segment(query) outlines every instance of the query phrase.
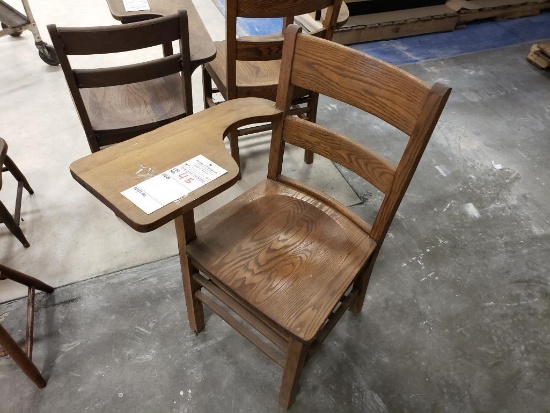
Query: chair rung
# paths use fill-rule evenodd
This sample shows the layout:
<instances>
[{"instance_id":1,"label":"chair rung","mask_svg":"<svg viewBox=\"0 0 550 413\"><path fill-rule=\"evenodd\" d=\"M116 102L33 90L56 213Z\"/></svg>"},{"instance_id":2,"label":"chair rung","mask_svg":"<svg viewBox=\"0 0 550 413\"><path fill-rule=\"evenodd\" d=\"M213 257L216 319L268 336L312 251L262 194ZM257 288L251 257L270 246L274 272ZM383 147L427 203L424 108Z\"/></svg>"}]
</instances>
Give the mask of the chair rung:
<instances>
[{"instance_id":1,"label":"chair rung","mask_svg":"<svg viewBox=\"0 0 550 413\"><path fill-rule=\"evenodd\" d=\"M279 332L272 327L264 323L231 296L207 279L198 273L193 274L194 280L213 295L217 299L222 302L244 320L281 350L286 351L288 344L288 340Z\"/></svg>"},{"instance_id":2,"label":"chair rung","mask_svg":"<svg viewBox=\"0 0 550 413\"><path fill-rule=\"evenodd\" d=\"M257 347L281 367L284 367L285 363L284 357L282 356L271 347L261 340L249 329L245 325L234 318L231 314L209 297L200 291L197 291L194 296L207 306L253 344Z\"/></svg>"}]
</instances>

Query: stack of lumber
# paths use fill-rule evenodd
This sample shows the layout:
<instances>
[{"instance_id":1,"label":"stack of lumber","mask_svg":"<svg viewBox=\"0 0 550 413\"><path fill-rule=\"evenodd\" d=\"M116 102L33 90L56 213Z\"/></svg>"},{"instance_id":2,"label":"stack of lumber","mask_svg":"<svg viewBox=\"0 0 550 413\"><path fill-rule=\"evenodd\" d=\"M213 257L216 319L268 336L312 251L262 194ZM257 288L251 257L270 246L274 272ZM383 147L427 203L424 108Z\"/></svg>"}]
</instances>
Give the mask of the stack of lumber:
<instances>
[{"instance_id":1,"label":"stack of lumber","mask_svg":"<svg viewBox=\"0 0 550 413\"><path fill-rule=\"evenodd\" d=\"M545 42L543 43L539 43L532 46L527 58L528 61L537 67L541 69L550 69L550 42Z\"/></svg>"}]
</instances>

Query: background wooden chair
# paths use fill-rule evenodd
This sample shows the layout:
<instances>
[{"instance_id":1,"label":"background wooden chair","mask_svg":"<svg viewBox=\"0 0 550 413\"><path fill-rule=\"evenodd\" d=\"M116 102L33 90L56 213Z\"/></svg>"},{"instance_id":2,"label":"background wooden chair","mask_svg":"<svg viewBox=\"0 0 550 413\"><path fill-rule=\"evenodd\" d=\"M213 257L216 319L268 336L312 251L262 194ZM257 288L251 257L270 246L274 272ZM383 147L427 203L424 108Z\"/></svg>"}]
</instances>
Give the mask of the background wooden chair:
<instances>
[{"instance_id":1,"label":"background wooden chair","mask_svg":"<svg viewBox=\"0 0 550 413\"><path fill-rule=\"evenodd\" d=\"M215 42L217 51L216 58L203 66L204 106L208 108L215 104L213 100L213 93L218 92L227 100L243 97L257 97L275 100L279 78L282 43L282 33L264 36L253 36L237 37L238 18L283 18L283 28L292 23L297 16L326 9L323 21L323 29L309 34L331 40L335 29L342 0L253 0L226 0L226 41ZM293 93L293 113L314 122L316 117L318 94L297 88ZM240 167L238 136L270 129L270 124L248 128L231 130L229 134L232 156ZM312 153L306 150L305 161L310 164L313 159ZM212 80L218 89L212 88Z\"/></svg>"},{"instance_id":2,"label":"background wooden chair","mask_svg":"<svg viewBox=\"0 0 550 413\"><path fill-rule=\"evenodd\" d=\"M37 279L20 272L12 269L0 264L0 279L9 279L24 285L28 286L27 309L27 319L26 330L25 351L22 350L17 343L0 324L0 347L4 349L0 353L0 357L10 356L13 360L34 383L40 388L46 387L46 382L38 369L32 361L33 340L34 318L34 311L35 289L50 293L55 289Z\"/></svg>"},{"instance_id":3,"label":"background wooden chair","mask_svg":"<svg viewBox=\"0 0 550 413\"><path fill-rule=\"evenodd\" d=\"M3 172L9 171L18 182L15 209L13 216L0 200L0 222L3 222L7 227L17 238L23 245L26 249L30 246L19 225L21 220L20 215L23 187L31 194L35 194L25 177L12 160L7 154L8 146L4 139L0 138L0 164L1 168L0 179L0 190L2 187L2 176Z\"/></svg>"},{"instance_id":4,"label":"background wooden chair","mask_svg":"<svg viewBox=\"0 0 550 413\"><path fill-rule=\"evenodd\" d=\"M126 140L193 113L188 25L186 12L180 10L179 14L123 25L83 28L59 28L54 25L47 26L92 152L98 151L102 147ZM92 69L74 69L67 56L121 53L151 47L163 44L164 57L145 62L115 67L104 67ZM173 55L172 42L179 40L180 52Z\"/></svg>"},{"instance_id":5,"label":"background wooden chair","mask_svg":"<svg viewBox=\"0 0 550 413\"><path fill-rule=\"evenodd\" d=\"M199 333L204 327L203 304L207 305L283 368L279 404L288 408L295 398L299 377L305 363L348 309L357 315L362 308L370 276L382 243L450 93L450 89L440 84L429 86L403 70L346 47L300 33L295 25L286 29L281 78L276 104L286 115L274 124L267 179L200 221L194 229L186 225L187 252L190 271L184 270L184 288L191 329ZM397 165L369 149L329 129L290 115L295 87L326 95L370 113L408 135L408 143ZM372 226L327 195L282 175L283 151L287 143L312 151L342 165L380 190L385 195ZM260 333L274 345L268 344L255 333Z\"/></svg>"}]
</instances>

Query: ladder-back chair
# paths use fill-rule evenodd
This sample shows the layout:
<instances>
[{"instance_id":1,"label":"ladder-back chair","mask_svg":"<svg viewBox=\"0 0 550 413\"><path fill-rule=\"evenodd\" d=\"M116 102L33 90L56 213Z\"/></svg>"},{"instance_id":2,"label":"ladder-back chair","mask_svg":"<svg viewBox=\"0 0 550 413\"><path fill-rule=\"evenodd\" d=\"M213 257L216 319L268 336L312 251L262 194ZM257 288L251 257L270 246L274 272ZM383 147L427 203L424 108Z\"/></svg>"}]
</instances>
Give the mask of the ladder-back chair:
<instances>
[{"instance_id":1,"label":"ladder-back chair","mask_svg":"<svg viewBox=\"0 0 550 413\"><path fill-rule=\"evenodd\" d=\"M450 93L450 89L440 84L428 85L403 70L347 47L304 34L292 24L286 30L281 68L282 72L275 106L286 114L278 121L274 121L267 179L197 223L195 228L186 227L187 252L189 271L184 271L184 287L190 325L197 333L204 328L203 303L208 306L282 367L283 371L279 400L280 406L289 407L295 399L299 378L305 363L348 309L355 314L361 312L370 276L381 246ZM336 99L371 114L408 135L406 147L399 161L395 164L371 150L327 128L290 115L295 89L309 90ZM282 175L284 144L291 144L311 151L343 166L374 186L384 194L382 203L371 225L328 195ZM256 334L264 335L272 345Z\"/></svg>"},{"instance_id":2,"label":"ladder-back chair","mask_svg":"<svg viewBox=\"0 0 550 413\"><path fill-rule=\"evenodd\" d=\"M80 28L65 28L48 25L49 32L92 152L96 152L103 147L126 140L188 115L193 112L188 24L186 11L182 10L178 14L122 25ZM154 60L114 67L82 68L73 68L68 56L114 54L152 47L163 45L164 56ZM179 41L180 51L173 55L172 41Z\"/></svg>"}]
</instances>

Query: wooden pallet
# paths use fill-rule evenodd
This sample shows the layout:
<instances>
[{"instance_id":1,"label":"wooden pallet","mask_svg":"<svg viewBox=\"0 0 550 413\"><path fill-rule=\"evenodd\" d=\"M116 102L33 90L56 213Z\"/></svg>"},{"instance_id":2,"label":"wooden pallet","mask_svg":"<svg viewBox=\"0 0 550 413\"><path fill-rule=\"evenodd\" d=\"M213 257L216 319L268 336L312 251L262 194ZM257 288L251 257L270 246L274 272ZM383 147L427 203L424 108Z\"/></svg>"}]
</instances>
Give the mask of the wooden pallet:
<instances>
[{"instance_id":1,"label":"wooden pallet","mask_svg":"<svg viewBox=\"0 0 550 413\"><path fill-rule=\"evenodd\" d=\"M541 10L550 8L550 0L447 0L447 6L458 12L459 16L458 24L462 24L477 20L490 19L504 20L535 15L539 14Z\"/></svg>"},{"instance_id":2,"label":"wooden pallet","mask_svg":"<svg viewBox=\"0 0 550 413\"><path fill-rule=\"evenodd\" d=\"M550 9L550 0L447 0L446 4L426 7L422 7L388 12L359 15L350 15L348 22L335 33L334 41L345 44L391 39L407 36L455 30L474 20L491 19L509 19L539 14L541 10ZM358 0L349 0L353 2Z\"/></svg>"},{"instance_id":3,"label":"wooden pallet","mask_svg":"<svg viewBox=\"0 0 550 413\"><path fill-rule=\"evenodd\" d=\"M546 42L544 43L534 44L531 48L530 52L527 56L527 60L532 64L540 69L550 69L550 42Z\"/></svg>"}]
</instances>

